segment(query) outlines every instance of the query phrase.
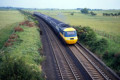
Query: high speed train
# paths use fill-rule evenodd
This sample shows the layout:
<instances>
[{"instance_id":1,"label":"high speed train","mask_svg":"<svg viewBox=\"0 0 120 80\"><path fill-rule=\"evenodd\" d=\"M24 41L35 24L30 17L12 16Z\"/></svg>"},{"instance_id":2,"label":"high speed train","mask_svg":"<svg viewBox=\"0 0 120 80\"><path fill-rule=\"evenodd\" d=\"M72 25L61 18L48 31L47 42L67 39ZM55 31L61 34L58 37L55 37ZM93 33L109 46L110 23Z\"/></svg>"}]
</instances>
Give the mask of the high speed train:
<instances>
[{"instance_id":1,"label":"high speed train","mask_svg":"<svg viewBox=\"0 0 120 80\"><path fill-rule=\"evenodd\" d=\"M60 21L46 15L42 14L38 12L34 12L34 15L41 18L46 22L51 25L51 26L54 30L54 31L60 35L61 37L62 39L63 37L63 41L64 40L66 44L75 44L76 43L78 39L76 30L72 27L69 27L71 26Z\"/></svg>"}]
</instances>

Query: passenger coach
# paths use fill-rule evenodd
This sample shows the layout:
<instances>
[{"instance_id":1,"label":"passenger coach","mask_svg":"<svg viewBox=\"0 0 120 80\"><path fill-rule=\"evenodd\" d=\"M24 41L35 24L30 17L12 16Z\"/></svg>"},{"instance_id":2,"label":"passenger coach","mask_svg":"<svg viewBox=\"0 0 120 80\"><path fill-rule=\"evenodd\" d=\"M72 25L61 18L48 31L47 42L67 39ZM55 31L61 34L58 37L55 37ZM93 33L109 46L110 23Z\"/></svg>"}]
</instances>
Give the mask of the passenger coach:
<instances>
[{"instance_id":1,"label":"passenger coach","mask_svg":"<svg viewBox=\"0 0 120 80\"><path fill-rule=\"evenodd\" d=\"M50 24L52 28L53 28L56 33L58 33L65 42L65 43L70 44L75 44L76 43L78 39L76 30L72 27L70 27L70 25L64 23L53 18L46 15L42 14L38 12L34 12L34 15L41 18L49 24Z\"/></svg>"}]
</instances>

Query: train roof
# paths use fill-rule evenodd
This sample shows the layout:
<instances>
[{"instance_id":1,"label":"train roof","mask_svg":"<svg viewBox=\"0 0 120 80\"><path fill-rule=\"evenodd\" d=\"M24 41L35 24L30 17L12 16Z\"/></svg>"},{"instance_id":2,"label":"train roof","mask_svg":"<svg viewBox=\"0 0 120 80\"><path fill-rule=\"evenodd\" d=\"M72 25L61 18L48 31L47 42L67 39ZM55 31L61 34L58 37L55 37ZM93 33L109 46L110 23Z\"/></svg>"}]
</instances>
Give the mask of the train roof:
<instances>
[{"instance_id":1,"label":"train roof","mask_svg":"<svg viewBox=\"0 0 120 80\"><path fill-rule=\"evenodd\" d=\"M69 28L65 28L64 31L75 31L75 29L71 27Z\"/></svg>"},{"instance_id":2,"label":"train roof","mask_svg":"<svg viewBox=\"0 0 120 80\"><path fill-rule=\"evenodd\" d=\"M50 19L56 23L57 24L63 23L62 22L55 19L51 17L48 18Z\"/></svg>"},{"instance_id":3,"label":"train roof","mask_svg":"<svg viewBox=\"0 0 120 80\"><path fill-rule=\"evenodd\" d=\"M58 24L60 27L70 27L70 25L60 22L62 23Z\"/></svg>"},{"instance_id":4,"label":"train roof","mask_svg":"<svg viewBox=\"0 0 120 80\"><path fill-rule=\"evenodd\" d=\"M58 23L59 28L64 31L66 28L73 28L69 25L64 23L60 23L59 25Z\"/></svg>"},{"instance_id":5,"label":"train roof","mask_svg":"<svg viewBox=\"0 0 120 80\"><path fill-rule=\"evenodd\" d=\"M63 31L74 31L76 30L72 27L68 26L60 26L59 28ZM65 25L67 25L66 23Z\"/></svg>"},{"instance_id":6,"label":"train roof","mask_svg":"<svg viewBox=\"0 0 120 80\"><path fill-rule=\"evenodd\" d=\"M34 12L34 14L41 16L47 17L50 21L51 20L57 24L61 30L66 31L75 31L74 27L73 29L69 24L66 24L60 21L46 15L42 14L38 12Z\"/></svg>"}]
</instances>

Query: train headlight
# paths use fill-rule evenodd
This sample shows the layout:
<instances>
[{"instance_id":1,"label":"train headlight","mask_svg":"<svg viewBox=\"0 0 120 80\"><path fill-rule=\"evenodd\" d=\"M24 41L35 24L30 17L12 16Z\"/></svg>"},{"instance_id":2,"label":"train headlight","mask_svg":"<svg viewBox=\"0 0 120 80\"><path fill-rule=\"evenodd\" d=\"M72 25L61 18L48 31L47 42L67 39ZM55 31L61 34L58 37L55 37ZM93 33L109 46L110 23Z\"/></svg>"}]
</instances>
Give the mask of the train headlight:
<instances>
[{"instance_id":1,"label":"train headlight","mask_svg":"<svg viewBox=\"0 0 120 80\"><path fill-rule=\"evenodd\" d=\"M70 40L70 38L65 38L68 40Z\"/></svg>"},{"instance_id":2,"label":"train headlight","mask_svg":"<svg viewBox=\"0 0 120 80\"><path fill-rule=\"evenodd\" d=\"M76 39L77 39L77 37L73 38Z\"/></svg>"}]
</instances>

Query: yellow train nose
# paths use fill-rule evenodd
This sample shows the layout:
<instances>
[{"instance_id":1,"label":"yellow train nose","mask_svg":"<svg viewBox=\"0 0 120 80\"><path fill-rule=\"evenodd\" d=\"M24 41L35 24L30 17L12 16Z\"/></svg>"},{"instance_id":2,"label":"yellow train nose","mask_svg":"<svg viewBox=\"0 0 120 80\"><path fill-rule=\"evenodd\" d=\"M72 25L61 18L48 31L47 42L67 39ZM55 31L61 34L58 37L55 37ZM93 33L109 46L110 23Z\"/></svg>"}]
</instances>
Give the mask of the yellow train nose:
<instances>
[{"instance_id":1,"label":"yellow train nose","mask_svg":"<svg viewBox=\"0 0 120 80\"><path fill-rule=\"evenodd\" d=\"M77 42L78 38L76 37L74 38L66 38L65 42L68 44L75 44Z\"/></svg>"}]
</instances>

